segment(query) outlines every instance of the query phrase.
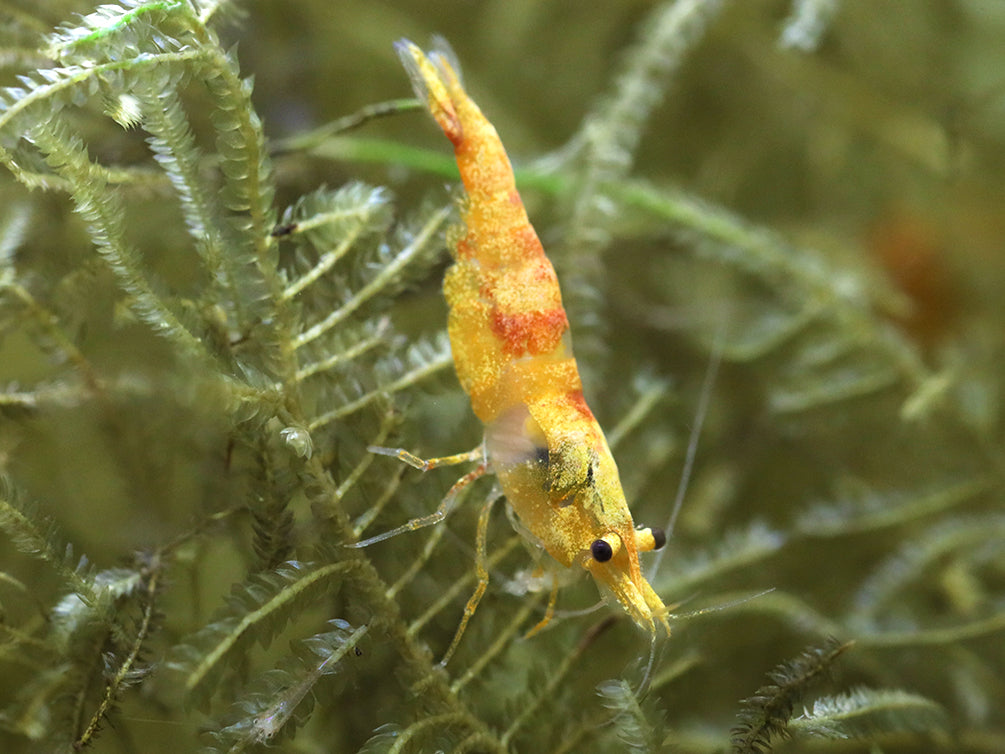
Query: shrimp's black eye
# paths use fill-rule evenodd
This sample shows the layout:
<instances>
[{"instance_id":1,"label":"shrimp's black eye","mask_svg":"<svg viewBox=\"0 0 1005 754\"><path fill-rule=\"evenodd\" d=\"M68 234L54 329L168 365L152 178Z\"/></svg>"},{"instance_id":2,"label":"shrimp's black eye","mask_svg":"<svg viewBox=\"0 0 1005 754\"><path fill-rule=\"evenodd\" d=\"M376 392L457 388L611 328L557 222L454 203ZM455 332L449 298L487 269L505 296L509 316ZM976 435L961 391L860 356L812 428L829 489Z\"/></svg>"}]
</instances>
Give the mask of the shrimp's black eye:
<instances>
[{"instance_id":1,"label":"shrimp's black eye","mask_svg":"<svg viewBox=\"0 0 1005 754\"><path fill-rule=\"evenodd\" d=\"M653 527L651 531L654 541L654 550L658 550L665 546L666 542L666 535L663 529Z\"/></svg>"},{"instance_id":2,"label":"shrimp's black eye","mask_svg":"<svg viewBox=\"0 0 1005 754\"><path fill-rule=\"evenodd\" d=\"M597 539L591 545L591 553L594 559L599 562L607 562L612 558L614 553L611 545L603 539Z\"/></svg>"}]
</instances>

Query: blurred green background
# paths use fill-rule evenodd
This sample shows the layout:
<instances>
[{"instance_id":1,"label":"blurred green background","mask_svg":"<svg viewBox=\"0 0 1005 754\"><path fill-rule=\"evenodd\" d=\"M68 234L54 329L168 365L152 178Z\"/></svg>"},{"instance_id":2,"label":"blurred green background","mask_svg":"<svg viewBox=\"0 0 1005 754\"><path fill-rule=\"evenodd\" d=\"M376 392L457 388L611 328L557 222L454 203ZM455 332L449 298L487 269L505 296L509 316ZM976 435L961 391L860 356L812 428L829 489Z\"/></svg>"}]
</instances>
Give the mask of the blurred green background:
<instances>
[{"instance_id":1,"label":"blurred green background","mask_svg":"<svg viewBox=\"0 0 1005 754\"><path fill-rule=\"evenodd\" d=\"M1001 502L1005 137L1005 5L997 0L840 2L811 50L781 44L795 11L785 0L732 1L687 43L623 170L610 176L611 215L576 215L583 179L583 124L622 94L617 77L659 6L646 2L368 2L246 2L223 12L216 29L255 81L253 101L275 145L374 104L411 95L392 41L444 35L461 61L467 88L497 128L525 184L524 199L562 279L591 405L609 431L629 414L638 394L658 383L659 400L616 452L637 521L657 525L669 514L709 359L722 357L680 525L655 584L668 603L727 607L677 627L660 666L667 673L640 719L661 732L653 745L636 745L609 726L594 687L648 649L646 639L623 621L602 638L513 744L513 751L563 751L573 729L592 733L569 750L721 751L741 699L752 695L771 668L831 632L860 643L843 657L831 693L861 684L916 692L940 705L945 715L921 730L813 746L845 751L1000 751L1005 749L1005 685L1001 637L1005 579ZM32 206L30 226L14 257L19 277L62 315L61 326L115 386L112 403L49 400L41 411L6 398L0 408L0 469L51 517L78 552L103 569L199 527L209 513L256 498L258 487L229 468L233 427L210 380L128 315L64 195L27 192L7 176L0 180L0 207ZM360 180L392 189L401 221L449 198L449 147L425 113L407 110L274 158L279 210L320 185ZM356 751L382 723L404 727L423 718L422 697L398 682L395 656L374 634L362 660L319 695L311 723L281 751ZM231 585L248 577L251 559L247 522L182 553L162 597L167 626L147 651L155 663L222 603ZM502 729L600 618L568 619L536 640L517 641L461 695L489 728ZM395 442L429 455L469 449L481 434L451 373L444 372L403 401ZM94 751L193 751L206 718L167 701L157 685L136 691ZM129 237L169 289L185 292L196 284L176 205L141 189L129 201ZM6 315L0 335L0 383L8 394L59 385L68 368L58 344L36 323ZM30 595L1 593L4 624L39 637L64 590L47 569L0 540L0 568L28 586ZM3 82L32 64L37 33L92 9L84 3L2 4L9 22ZM461 675L529 598L504 594L503 584L530 561L518 551L496 574L451 672ZM451 519L448 549L399 600L406 621L414 619L470 559L475 510ZM442 330L445 253L388 310L397 329L416 339ZM96 158L113 166L150 164L142 132L122 130L93 112L77 122ZM401 493L379 519L386 529L433 504L454 479L450 471L417 481L407 471ZM359 459L377 419L333 429L314 440L338 478ZM365 550L390 583L427 541L418 534ZM442 653L464 605L461 595L419 636ZM345 503L356 516L372 501L392 464L381 460L362 498ZM595 598L592 584L576 583L559 608L585 607ZM351 598L318 603L314 621L352 613ZM42 670L15 666L4 704ZM248 655L240 669L249 675L271 666L271 655ZM459 745L449 732L416 745L421 752ZM35 743L13 735L0 739L4 751L34 751ZM297 498L298 526L310 527L309 506ZM192 124L201 139L209 125L196 108ZM730 601L768 589L776 592L735 606ZM393 145L425 150L399 160ZM500 513L494 545L510 534ZM7 291L5 313L22 311ZM810 738L778 747L800 752ZM319 629L292 627L293 639ZM682 221L680 206L699 208Z\"/></svg>"}]
</instances>

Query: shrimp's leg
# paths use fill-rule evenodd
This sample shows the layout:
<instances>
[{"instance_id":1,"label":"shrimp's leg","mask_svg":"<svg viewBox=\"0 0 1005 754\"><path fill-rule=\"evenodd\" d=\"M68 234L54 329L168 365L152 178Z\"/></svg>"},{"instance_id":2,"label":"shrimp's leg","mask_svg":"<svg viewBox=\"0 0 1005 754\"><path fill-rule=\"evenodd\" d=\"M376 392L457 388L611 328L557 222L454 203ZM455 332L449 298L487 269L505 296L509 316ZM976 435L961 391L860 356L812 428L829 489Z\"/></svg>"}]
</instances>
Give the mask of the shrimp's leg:
<instances>
[{"instance_id":1,"label":"shrimp's leg","mask_svg":"<svg viewBox=\"0 0 1005 754\"><path fill-rule=\"evenodd\" d=\"M480 462L484 460L484 446L480 446L468 452L448 456L429 459L422 459L403 448L391 448L380 446L368 446L367 450L372 453L393 457L421 471L426 471L443 466L455 465L467 462Z\"/></svg>"},{"instance_id":2,"label":"shrimp's leg","mask_svg":"<svg viewBox=\"0 0 1005 754\"><path fill-rule=\"evenodd\" d=\"M442 522L451 511L458 495L465 487L485 474L488 468L487 463L482 460L477 467L454 483L433 513L412 519L400 526L378 535L353 543L346 543L345 547L362 548L380 542L400 534ZM384 454L397 456L410 465L422 469L483 459L481 448L471 452L448 457L432 459L425 461L403 450L381 448Z\"/></svg>"},{"instance_id":3,"label":"shrimp's leg","mask_svg":"<svg viewBox=\"0 0 1005 754\"><path fill-rule=\"evenodd\" d=\"M477 544L475 564L478 581L477 586L466 604L462 618L451 643L439 664L445 666L454 653L470 619L475 612L479 603L487 588L489 580L489 574L487 568L487 530L492 506L499 498L499 494L492 494L483 506L479 517L476 540Z\"/></svg>"},{"instance_id":4,"label":"shrimp's leg","mask_svg":"<svg viewBox=\"0 0 1005 754\"><path fill-rule=\"evenodd\" d=\"M552 570L552 586L547 607L543 618L531 629L524 636L525 639L530 638L542 630L550 623L554 616L559 584L558 578L556 573Z\"/></svg>"}]
</instances>

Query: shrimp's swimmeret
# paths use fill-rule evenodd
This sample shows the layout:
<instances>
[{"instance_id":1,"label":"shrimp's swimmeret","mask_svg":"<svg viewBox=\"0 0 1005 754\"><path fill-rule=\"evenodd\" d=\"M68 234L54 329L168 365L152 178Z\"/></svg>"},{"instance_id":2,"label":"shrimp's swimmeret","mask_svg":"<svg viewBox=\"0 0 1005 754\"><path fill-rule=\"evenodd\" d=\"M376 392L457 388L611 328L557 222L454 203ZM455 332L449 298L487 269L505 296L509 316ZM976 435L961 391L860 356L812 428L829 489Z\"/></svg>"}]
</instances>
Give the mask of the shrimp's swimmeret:
<instances>
[{"instance_id":1,"label":"shrimp's swimmeret","mask_svg":"<svg viewBox=\"0 0 1005 754\"><path fill-rule=\"evenodd\" d=\"M452 144L467 196L461 208L465 227L453 245L454 262L445 276L444 291L449 307L448 331L457 375L485 429L485 462L496 475L524 533L565 567L579 566L589 571L605 594L612 596L636 623L652 634L669 627L665 605L641 572L638 553L660 548L666 540L661 530L635 527L606 438L583 397L581 381L568 337L569 327L555 271L529 221L516 187L511 165L495 129L465 91L448 59L442 54L425 55L416 45L404 40L395 45L417 93Z\"/></svg>"}]
</instances>

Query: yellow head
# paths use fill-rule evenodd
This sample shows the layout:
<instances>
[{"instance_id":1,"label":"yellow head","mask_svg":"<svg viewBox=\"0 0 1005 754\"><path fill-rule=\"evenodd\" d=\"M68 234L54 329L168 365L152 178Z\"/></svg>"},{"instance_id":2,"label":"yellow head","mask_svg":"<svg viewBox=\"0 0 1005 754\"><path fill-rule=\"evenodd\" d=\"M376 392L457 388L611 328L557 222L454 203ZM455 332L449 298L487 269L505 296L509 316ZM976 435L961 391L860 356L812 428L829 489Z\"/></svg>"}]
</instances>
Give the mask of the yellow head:
<instances>
[{"instance_id":1,"label":"yellow head","mask_svg":"<svg viewBox=\"0 0 1005 754\"><path fill-rule=\"evenodd\" d=\"M636 528L622 490L616 464L596 420L560 397L528 406L520 404L503 413L486 430L486 448L489 460L526 537L545 549L555 560L567 567L577 564L593 576L605 597L613 598L638 625L654 635L662 625L668 634L667 608L641 571L638 553L657 549L665 545L665 536L660 529ZM546 434L541 427L550 426L554 431Z\"/></svg>"}]
</instances>

